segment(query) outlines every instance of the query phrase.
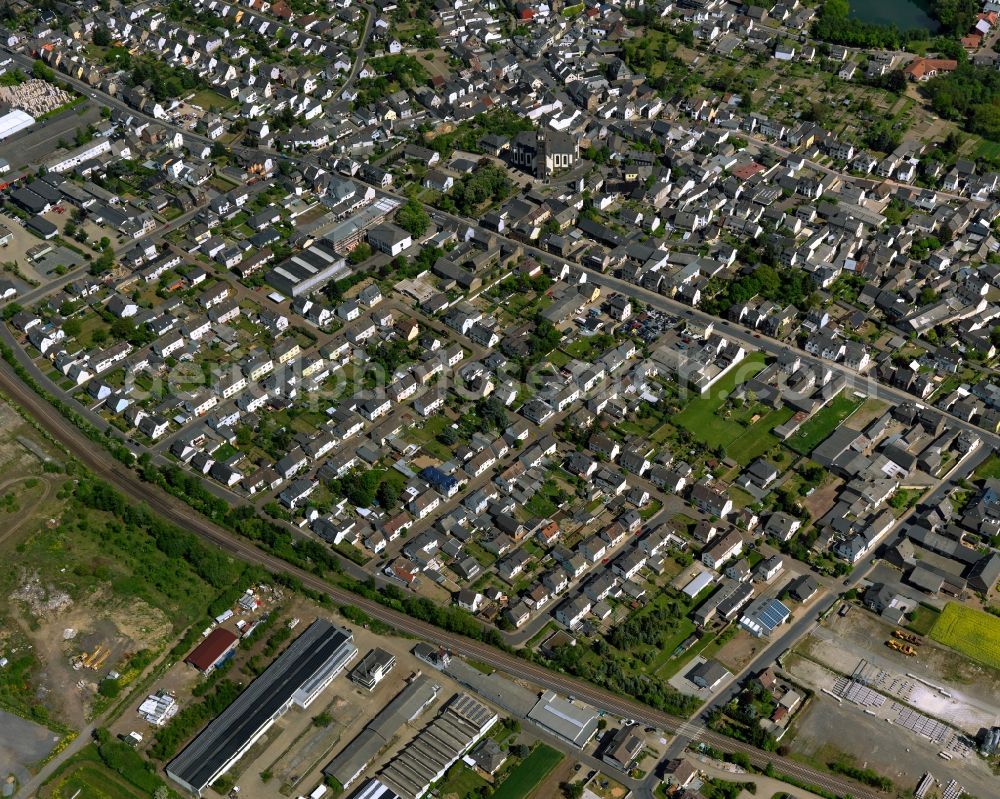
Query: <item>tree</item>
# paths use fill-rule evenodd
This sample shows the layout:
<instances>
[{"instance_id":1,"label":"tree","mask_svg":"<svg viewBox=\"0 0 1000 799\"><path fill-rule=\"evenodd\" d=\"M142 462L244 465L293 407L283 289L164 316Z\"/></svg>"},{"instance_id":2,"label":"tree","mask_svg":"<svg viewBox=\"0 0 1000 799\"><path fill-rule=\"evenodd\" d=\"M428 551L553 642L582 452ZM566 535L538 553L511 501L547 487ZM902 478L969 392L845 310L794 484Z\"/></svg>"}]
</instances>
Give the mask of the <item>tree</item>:
<instances>
[{"instance_id":1,"label":"tree","mask_svg":"<svg viewBox=\"0 0 1000 799\"><path fill-rule=\"evenodd\" d=\"M98 275L108 271L112 268L114 260L114 253L109 247L102 252L100 256L92 262L90 270L93 275Z\"/></svg>"},{"instance_id":2,"label":"tree","mask_svg":"<svg viewBox=\"0 0 1000 799\"><path fill-rule=\"evenodd\" d=\"M921 289L917 299L917 304L920 306L927 305L937 301L939 294L932 288L928 286Z\"/></svg>"},{"instance_id":3,"label":"tree","mask_svg":"<svg viewBox=\"0 0 1000 799\"><path fill-rule=\"evenodd\" d=\"M396 215L396 224L409 233L413 238L418 238L424 234L431 222L430 217L420 202L410 198L399 210Z\"/></svg>"},{"instance_id":4,"label":"tree","mask_svg":"<svg viewBox=\"0 0 1000 799\"><path fill-rule=\"evenodd\" d=\"M35 78L50 82L54 82L55 78L55 74L52 69L45 64L42 60L38 59L33 63L32 74Z\"/></svg>"},{"instance_id":5,"label":"tree","mask_svg":"<svg viewBox=\"0 0 1000 799\"><path fill-rule=\"evenodd\" d=\"M583 783L575 782L576 783L562 782L560 785L560 789L563 795L567 799L581 799L584 793L584 788Z\"/></svg>"},{"instance_id":6,"label":"tree","mask_svg":"<svg viewBox=\"0 0 1000 799\"><path fill-rule=\"evenodd\" d=\"M387 510L395 508L398 505L401 493L398 484L390 480L383 480L379 485L377 492L377 498L380 505Z\"/></svg>"},{"instance_id":7,"label":"tree","mask_svg":"<svg viewBox=\"0 0 1000 799\"><path fill-rule=\"evenodd\" d=\"M379 482L379 473L374 470L353 470L339 480L340 493L348 499L354 506L365 508L369 507L374 503Z\"/></svg>"},{"instance_id":8,"label":"tree","mask_svg":"<svg viewBox=\"0 0 1000 799\"><path fill-rule=\"evenodd\" d=\"M363 242L357 245L351 252L348 259L352 265L357 265L368 259L372 254L372 249L367 243Z\"/></svg>"},{"instance_id":9,"label":"tree","mask_svg":"<svg viewBox=\"0 0 1000 799\"><path fill-rule=\"evenodd\" d=\"M112 41L112 38L109 30L103 26L98 26L93 32L93 43L100 47L106 47L110 45Z\"/></svg>"}]
</instances>

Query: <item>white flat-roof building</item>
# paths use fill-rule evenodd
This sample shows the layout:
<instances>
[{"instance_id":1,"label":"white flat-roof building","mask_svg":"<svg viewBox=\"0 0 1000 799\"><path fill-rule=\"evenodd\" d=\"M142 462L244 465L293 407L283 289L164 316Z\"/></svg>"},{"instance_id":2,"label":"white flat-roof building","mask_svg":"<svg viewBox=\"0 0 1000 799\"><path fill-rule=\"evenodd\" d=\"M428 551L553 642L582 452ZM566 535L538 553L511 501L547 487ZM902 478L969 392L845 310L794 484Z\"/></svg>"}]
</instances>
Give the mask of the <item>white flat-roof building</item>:
<instances>
[{"instance_id":1,"label":"white flat-roof building","mask_svg":"<svg viewBox=\"0 0 1000 799\"><path fill-rule=\"evenodd\" d=\"M682 590L683 593L693 599L703 590L714 581L714 577L709 571L702 571L685 585Z\"/></svg>"},{"instance_id":2,"label":"white flat-roof building","mask_svg":"<svg viewBox=\"0 0 1000 799\"><path fill-rule=\"evenodd\" d=\"M3 140L15 134L32 126L35 122L35 118L20 109L14 109L0 117L0 140Z\"/></svg>"}]
</instances>

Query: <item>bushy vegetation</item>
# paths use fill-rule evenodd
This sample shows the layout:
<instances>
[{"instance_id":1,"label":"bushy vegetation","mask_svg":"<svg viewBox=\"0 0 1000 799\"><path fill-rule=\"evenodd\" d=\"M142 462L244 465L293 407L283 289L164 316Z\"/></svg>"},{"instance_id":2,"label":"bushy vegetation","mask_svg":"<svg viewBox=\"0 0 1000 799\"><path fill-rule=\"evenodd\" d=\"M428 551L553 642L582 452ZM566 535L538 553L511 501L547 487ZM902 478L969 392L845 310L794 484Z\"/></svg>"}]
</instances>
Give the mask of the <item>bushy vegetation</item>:
<instances>
[{"instance_id":1,"label":"bushy vegetation","mask_svg":"<svg viewBox=\"0 0 1000 799\"><path fill-rule=\"evenodd\" d=\"M374 104L400 89L410 89L427 83L428 75L422 64L413 56L405 54L398 54L369 59L368 66L377 73L375 77L361 79L357 84L358 95L355 102L359 106L366 106Z\"/></svg>"},{"instance_id":2,"label":"bushy vegetation","mask_svg":"<svg viewBox=\"0 0 1000 799\"><path fill-rule=\"evenodd\" d=\"M143 479L158 485L170 493L180 498L215 522L252 541L262 549L290 563L320 576L324 576L341 571L341 565L337 556L319 541L311 539L294 540L290 530L259 516L251 505L232 507L224 500L211 493L197 476L175 466L156 467L146 460L141 466Z\"/></svg>"},{"instance_id":3,"label":"bushy vegetation","mask_svg":"<svg viewBox=\"0 0 1000 799\"><path fill-rule=\"evenodd\" d=\"M925 89L931 101L932 109L943 117L961 122L967 131L1000 141L1000 72L992 68L962 63L955 71L937 76L926 85Z\"/></svg>"},{"instance_id":4,"label":"bushy vegetation","mask_svg":"<svg viewBox=\"0 0 1000 799\"><path fill-rule=\"evenodd\" d=\"M492 163L484 163L471 173L464 175L455 184L449 193L441 196L437 202L438 207L449 212L457 212L469 216L478 216L481 207L487 202L491 204L506 199L512 191L512 184L505 169Z\"/></svg>"},{"instance_id":5,"label":"bushy vegetation","mask_svg":"<svg viewBox=\"0 0 1000 799\"><path fill-rule=\"evenodd\" d=\"M800 309L812 307L819 300L810 274L800 269L776 268L765 264L759 266L750 274L728 281L714 280L710 281L709 292L711 296L702 306L707 313L723 316L731 306L745 302L757 296L785 305L793 305Z\"/></svg>"},{"instance_id":6,"label":"bushy vegetation","mask_svg":"<svg viewBox=\"0 0 1000 799\"><path fill-rule=\"evenodd\" d=\"M892 780L871 769L858 767L838 761L834 761L827 764L830 770L836 773L842 774L864 784L882 791L891 791L893 787Z\"/></svg>"},{"instance_id":7,"label":"bushy vegetation","mask_svg":"<svg viewBox=\"0 0 1000 799\"><path fill-rule=\"evenodd\" d=\"M624 621L612 628L607 638L608 642L617 649L624 651L630 651L639 644L661 648L663 641L677 632L679 620L683 618L687 609L675 598L653 606L649 612L630 614Z\"/></svg>"},{"instance_id":8,"label":"bushy vegetation","mask_svg":"<svg viewBox=\"0 0 1000 799\"><path fill-rule=\"evenodd\" d=\"M213 690L206 693L200 702L195 702L183 708L164 726L156 732L154 741L148 752L151 757L160 761L165 761L173 757L184 742L190 738L203 726L218 715L238 697L242 690L241 686L229 680L220 679L210 683Z\"/></svg>"},{"instance_id":9,"label":"bushy vegetation","mask_svg":"<svg viewBox=\"0 0 1000 799\"><path fill-rule=\"evenodd\" d=\"M157 548L172 560L188 564L196 574L216 589L232 586L241 575L245 567L243 563L234 560L220 550L203 544L195 535L172 525L151 512L147 507L130 503L127 499L104 482L92 478L82 477L77 485L75 496L86 507L110 513L119 518L130 531L142 530L150 534ZM161 590L176 590L177 572L168 573L146 573L135 575L134 579L148 582Z\"/></svg>"},{"instance_id":10,"label":"bushy vegetation","mask_svg":"<svg viewBox=\"0 0 1000 799\"><path fill-rule=\"evenodd\" d=\"M398 210L395 219L396 224L414 237L420 237L425 233L430 224L430 217L421 203L411 198Z\"/></svg>"},{"instance_id":11,"label":"bushy vegetation","mask_svg":"<svg viewBox=\"0 0 1000 799\"><path fill-rule=\"evenodd\" d=\"M637 672L629 666L630 656L616 653L600 639L590 648L582 644L558 647L551 660L543 662L573 676L587 681L622 696L629 696L659 710L687 718L701 703L696 697L681 694L663 679L656 676Z\"/></svg>"},{"instance_id":12,"label":"bushy vegetation","mask_svg":"<svg viewBox=\"0 0 1000 799\"><path fill-rule=\"evenodd\" d=\"M494 134L511 137L519 132L533 130L534 126L530 120L522 118L508 109L500 109L460 123L451 132L436 134L428 144L430 148L435 150L443 156L449 156L456 149L471 152L482 152L479 142L485 134Z\"/></svg>"},{"instance_id":13,"label":"bushy vegetation","mask_svg":"<svg viewBox=\"0 0 1000 799\"><path fill-rule=\"evenodd\" d=\"M205 87L204 83L194 71L181 67L172 66L152 56L141 55L130 59L131 70L129 71L127 81L130 86L137 86L141 84L148 84L153 97L159 101L177 98L189 91ZM128 69L128 65L122 64L120 53L118 66Z\"/></svg>"}]
</instances>

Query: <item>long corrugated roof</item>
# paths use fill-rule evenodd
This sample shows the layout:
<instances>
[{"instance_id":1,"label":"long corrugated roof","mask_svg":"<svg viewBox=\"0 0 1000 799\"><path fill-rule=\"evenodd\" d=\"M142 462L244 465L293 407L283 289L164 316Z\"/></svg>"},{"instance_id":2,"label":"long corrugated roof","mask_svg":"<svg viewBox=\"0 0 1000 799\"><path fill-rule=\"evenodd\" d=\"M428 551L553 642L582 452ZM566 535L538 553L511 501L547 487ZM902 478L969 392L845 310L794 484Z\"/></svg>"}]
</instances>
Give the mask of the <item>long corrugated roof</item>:
<instances>
[{"instance_id":1,"label":"long corrugated roof","mask_svg":"<svg viewBox=\"0 0 1000 799\"><path fill-rule=\"evenodd\" d=\"M231 760L278 714L290 703L294 694L331 661L342 658L344 647L354 647L351 633L320 618L311 625L228 707L215 719L166 767L167 774L199 791L208 785L226 764Z\"/></svg>"}]
</instances>

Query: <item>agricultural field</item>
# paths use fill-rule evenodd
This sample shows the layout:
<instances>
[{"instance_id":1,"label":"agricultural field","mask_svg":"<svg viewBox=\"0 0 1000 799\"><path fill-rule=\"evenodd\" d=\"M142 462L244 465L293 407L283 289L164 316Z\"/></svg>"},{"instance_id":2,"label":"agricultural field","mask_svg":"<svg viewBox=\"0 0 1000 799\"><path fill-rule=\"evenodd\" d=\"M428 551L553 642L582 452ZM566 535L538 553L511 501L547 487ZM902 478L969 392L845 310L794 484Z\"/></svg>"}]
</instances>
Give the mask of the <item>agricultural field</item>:
<instances>
[{"instance_id":1,"label":"agricultural field","mask_svg":"<svg viewBox=\"0 0 1000 799\"><path fill-rule=\"evenodd\" d=\"M527 757L511 770L502 783L492 795L493 799L526 799L534 789L563 759L563 754L551 747L544 744L538 744Z\"/></svg>"},{"instance_id":2,"label":"agricultural field","mask_svg":"<svg viewBox=\"0 0 1000 799\"><path fill-rule=\"evenodd\" d=\"M937 641L979 662L996 669L1000 669L1000 619L989 614L951 602L946 606L930 631L930 636Z\"/></svg>"}]
</instances>

